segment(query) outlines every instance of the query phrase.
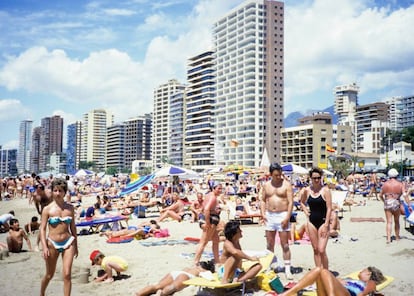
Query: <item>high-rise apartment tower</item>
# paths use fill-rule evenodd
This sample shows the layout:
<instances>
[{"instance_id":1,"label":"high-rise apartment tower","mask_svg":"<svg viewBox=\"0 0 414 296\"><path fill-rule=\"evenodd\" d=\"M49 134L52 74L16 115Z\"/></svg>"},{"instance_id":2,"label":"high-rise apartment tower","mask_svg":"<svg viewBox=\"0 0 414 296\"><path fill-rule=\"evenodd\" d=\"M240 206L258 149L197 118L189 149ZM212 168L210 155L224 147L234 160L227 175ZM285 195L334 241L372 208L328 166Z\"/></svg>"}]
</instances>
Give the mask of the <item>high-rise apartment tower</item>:
<instances>
[{"instance_id":1,"label":"high-rise apartment tower","mask_svg":"<svg viewBox=\"0 0 414 296\"><path fill-rule=\"evenodd\" d=\"M216 54L216 83L217 94L215 108L215 149L216 161L218 165L224 165L236 163L247 166L259 166L266 147L270 162L280 161L280 131L283 125L284 113L284 3L279 1L261 0L251 0L245 2L231 11L214 23L213 32Z\"/></svg>"}]
</instances>

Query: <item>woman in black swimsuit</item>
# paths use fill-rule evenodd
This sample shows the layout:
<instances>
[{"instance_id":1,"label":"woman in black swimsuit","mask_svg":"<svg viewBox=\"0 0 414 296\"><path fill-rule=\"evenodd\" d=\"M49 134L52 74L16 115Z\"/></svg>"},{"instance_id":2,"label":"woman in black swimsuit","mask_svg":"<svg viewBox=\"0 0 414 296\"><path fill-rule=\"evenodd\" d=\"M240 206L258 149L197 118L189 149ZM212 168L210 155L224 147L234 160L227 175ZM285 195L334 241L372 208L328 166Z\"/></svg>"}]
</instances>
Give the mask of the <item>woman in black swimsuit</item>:
<instances>
[{"instance_id":1,"label":"woman in black swimsuit","mask_svg":"<svg viewBox=\"0 0 414 296\"><path fill-rule=\"evenodd\" d=\"M329 236L329 229L330 217L332 210L332 201L330 189L322 183L323 171L318 168L313 168L309 173L311 181L309 187L304 188L301 194L301 207L308 218L307 229L314 252L314 259L316 267L322 267L328 270L328 260L326 252L326 247Z\"/></svg>"}]
</instances>

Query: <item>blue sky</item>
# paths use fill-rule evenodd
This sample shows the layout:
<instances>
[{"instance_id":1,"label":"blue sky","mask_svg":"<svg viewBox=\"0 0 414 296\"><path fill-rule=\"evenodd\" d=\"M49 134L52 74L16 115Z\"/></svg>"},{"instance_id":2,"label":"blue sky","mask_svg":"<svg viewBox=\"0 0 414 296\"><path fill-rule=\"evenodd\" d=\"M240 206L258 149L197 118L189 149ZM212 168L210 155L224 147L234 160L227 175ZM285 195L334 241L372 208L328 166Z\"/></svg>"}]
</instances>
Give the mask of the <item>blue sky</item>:
<instances>
[{"instance_id":1,"label":"blue sky","mask_svg":"<svg viewBox=\"0 0 414 296\"><path fill-rule=\"evenodd\" d=\"M21 120L30 119L38 126L41 118L57 114L63 117L66 125L80 119L83 114L95 108L108 108L113 111L117 122L152 111L152 95L155 88L173 77L184 83L187 58L211 47L211 28L214 21L231 9L241 4L243 0L115 0L90 1L68 0L53 1L31 0L0 0L0 127L0 144L5 148L17 148L19 124ZM333 104L333 88L338 85L356 82L360 87L360 103L364 104L383 100L392 96L414 96L414 1L333 0L285 0L285 115L293 111L325 108Z\"/></svg>"}]
</instances>

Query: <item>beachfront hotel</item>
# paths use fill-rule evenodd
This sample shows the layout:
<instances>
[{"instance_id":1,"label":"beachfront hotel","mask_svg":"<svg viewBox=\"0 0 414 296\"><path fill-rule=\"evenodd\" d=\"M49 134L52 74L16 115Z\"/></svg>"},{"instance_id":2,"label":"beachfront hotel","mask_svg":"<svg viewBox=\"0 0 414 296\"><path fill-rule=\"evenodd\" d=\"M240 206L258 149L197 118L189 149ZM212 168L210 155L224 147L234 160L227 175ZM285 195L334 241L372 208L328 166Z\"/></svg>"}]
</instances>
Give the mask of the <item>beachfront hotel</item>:
<instances>
[{"instance_id":1,"label":"beachfront hotel","mask_svg":"<svg viewBox=\"0 0 414 296\"><path fill-rule=\"evenodd\" d=\"M175 79L171 79L166 83L161 85L154 90L153 101L152 149L152 153L153 168L155 169L160 167L170 158L171 140L171 125L170 121L173 117L170 110L172 96L178 93L183 93L185 90L185 85L179 82Z\"/></svg>"},{"instance_id":2,"label":"beachfront hotel","mask_svg":"<svg viewBox=\"0 0 414 296\"><path fill-rule=\"evenodd\" d=\"M184 143L185 147L184 152L184 164L196 171L201 171L215 165L214 152L214 143L213 116L216 92L215 83L216 85L215 68L215 55L213 50L208 50L188 59L187 70L187 80L189 84L187 88L185 103L185 130Z\"/></svg>"},{"instance_id":3,"label":"beachfront hotel","mask_svg":"<svg viewBox=\"0 0 414 296\"><path fill-rule=\"evenodd\" d=\"M238 6L214 23L213 28L213 36L216 54L216 99L214 119L215 143L215 156L217 165L226 165L235 163L246 166L259 166L265 147L270 161L280 161L280 131L283 126L284 114L284 2L261 0L249 0Z\"/></svg>"},{"instance_id":4,"label":"beachfront hotel","mask_svg":"<svg viewBox=\"0 0 414 296\"><path fill-rule=\"evenodd\" d=\"M31 152L31 167L30 171L35 172L45 172L51 170L50 158L51 154L62 155L63 149L63 118L58 115L54 115L56 116L41 118L41 125L33 129L32 137Z\"/></svg>"},{"instance_id":5,"label":"beachfront hotel","mask_svg":"<svg viewBox=\"0 0 414 296\"><path fill-rule=\"evenodd\" d=\"M20 122L19 135L19 146L17 158L17 167L18 173L30 172L31 156L32 129L33 121L31 120L24 120Z\"/></svg>"},{"instance_id":6,"label":"beachfront hotel","mask_svg":"<svg viewBox=\"0 0 414 296\"><path fill-rule=\"evenodd\" d=\"M110 111L102 109L95 109L83 115L82 127L81 146L81 154L80 161L90 162L94 162L96 170L101 171L105 171L106 141L106 128L114 124L114 115Z\"/></svg>"}]
</instances>

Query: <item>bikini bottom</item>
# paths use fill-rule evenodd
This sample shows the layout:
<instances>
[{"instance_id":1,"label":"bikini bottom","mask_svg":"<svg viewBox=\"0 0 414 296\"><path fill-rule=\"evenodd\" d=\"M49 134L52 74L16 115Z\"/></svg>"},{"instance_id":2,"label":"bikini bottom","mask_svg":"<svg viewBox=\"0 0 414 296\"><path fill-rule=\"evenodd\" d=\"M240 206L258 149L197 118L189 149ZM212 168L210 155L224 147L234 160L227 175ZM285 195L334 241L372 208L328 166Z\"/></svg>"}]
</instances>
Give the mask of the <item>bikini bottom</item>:
<instances>
[{"instance_id":1,"label":"bikini bottom","mask_svg":"<svg viewBox=\"0 0 414 296\"><path fill-rule=\"evenodd\" d=\"M49 237L47 238L50 243L51 241L51 243L58 252L61 253L71 245L75 238L74 236L70 236L68 239L61 242L58 242L54 241L50 238Z\"/></svg>"}]
</instances>

